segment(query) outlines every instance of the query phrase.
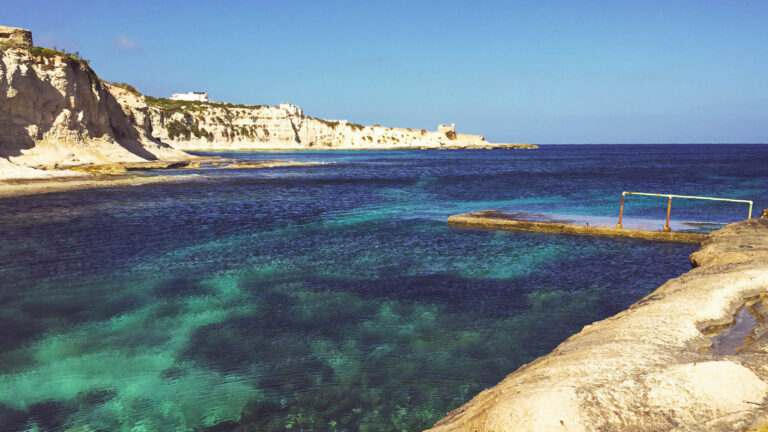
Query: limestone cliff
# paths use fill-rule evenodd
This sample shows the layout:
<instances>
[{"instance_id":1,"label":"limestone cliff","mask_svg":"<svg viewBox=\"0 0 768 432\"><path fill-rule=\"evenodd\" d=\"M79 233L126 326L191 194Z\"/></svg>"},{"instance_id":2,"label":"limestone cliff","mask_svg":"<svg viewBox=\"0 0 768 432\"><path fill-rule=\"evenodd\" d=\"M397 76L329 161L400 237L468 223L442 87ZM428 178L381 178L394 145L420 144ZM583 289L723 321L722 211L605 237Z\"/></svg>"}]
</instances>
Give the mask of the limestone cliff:
<instances>
[{"instance_id":1,"label":"limestone cliff","mask_svg":"<svg viewBox=\"0 0 768 432\"><path fill-rule=\"evenodd\" d=\"M66 172L54 171L59 168L77 165L110 162L137 162L150 160L189 157L185 154L145 134L135 125L135 110L124 110L121 105L85 61L74 55L7 42L0 49L0 173L0 177L38 177L53 173L60 175Z\"/></svg>"},{"instance_id":2,"label":"limestone cliff","mask_svg":"<svg viewBox=\"0 0 768 432\"><path fill-rule=\"evenodd\" d=\"M432 131L374 126L365 126L344 121L331 121L306 116L296 107L247 106L207 102L178 102L161 99L148 98L152 128L156 137L176 148L187 150L228 149L359 149L426 148L536 148L536 146L516 144L492 144L486 141L483 136L457 133L451 129L444 131Z\"/></svg>"},{"instance_id":3,"label":"limestone cliff","mask_svg":"<svg viewBox=\"0 0 768 432\"><path fill-rule=\"evenodd\" d=\"M466 431L480 432L505 431L739 431L768 428L768 223L767 219L753 219L729 225L711 234L702 248L689 257L695 268L679 278L671 280L624 312L588 326L564 342L551 353L517 370L494 387L484 391L435 425L433 432Z\"/></svg>"}]
</instances>

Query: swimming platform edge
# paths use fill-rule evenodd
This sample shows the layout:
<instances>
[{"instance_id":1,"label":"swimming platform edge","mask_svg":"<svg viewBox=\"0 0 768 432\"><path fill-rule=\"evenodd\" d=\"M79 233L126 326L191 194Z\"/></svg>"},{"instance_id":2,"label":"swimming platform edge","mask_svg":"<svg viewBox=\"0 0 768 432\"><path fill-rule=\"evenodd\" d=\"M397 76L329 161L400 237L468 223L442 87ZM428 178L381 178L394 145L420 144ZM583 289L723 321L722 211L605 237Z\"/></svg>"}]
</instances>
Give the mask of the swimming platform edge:
<instances>
[{"instance_id":1,"label":"swimming platform edge","mask_svg":"<svg viewBox=\"0 0 768 432\"><path fill-rule=\"evenodd\" d=\"M577 219L563 216L516 212L507 212L496 210L486 210L449 216L447 225L456 227L504 230L517 230L564 234L623 237L656 241L700 244L708 238L708 234L692 232L668 231L670 232L641 229L621 229L598 223L590 225L589 221L598 218L585 218L579 224Z\"/></svg>"}]
</instances>

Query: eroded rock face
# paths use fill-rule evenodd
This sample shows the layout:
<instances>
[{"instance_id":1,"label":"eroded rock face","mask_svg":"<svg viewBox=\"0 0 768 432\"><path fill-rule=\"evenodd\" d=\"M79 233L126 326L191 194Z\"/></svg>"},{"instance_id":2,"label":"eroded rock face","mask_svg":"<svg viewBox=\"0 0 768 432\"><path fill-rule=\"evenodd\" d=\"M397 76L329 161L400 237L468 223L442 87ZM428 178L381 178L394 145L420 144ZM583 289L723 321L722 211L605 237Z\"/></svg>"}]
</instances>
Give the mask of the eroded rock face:
<instances>
[{"instance_id":1,"label":"eroded rock face","mask_svg":"<svg viewBox=\"0 0 768 432\"><path fill-rule=\"evenodd\" d=\"M149 112L153 131L156 137L178 149L189 150L233 149L347 149L426 148L537 148L531 145L489 144L481 135L453 134L450 138L444 132L360 125L316 119L278 107L261 106L257 107L223 107L216 104L190 104L188 109L182 111L166 110L159 107L151 107Z\"/></svg>"},{"instance_id":2,"label":"eroded rock face","mask_svg":"<svg viewBox=\"0 0 768 432\"><path fill-rule=\"evenodd\" d=\"M33 46L32 34L31 31L19 28L0 26L0 46L15 46L23 48L29 48Z\"/></svg>"},{"instance_id":3,"label":"eroded rock face","mask_svg":"<svg viewBox=\"0 0 768 432\"><path fill-rule=\"evenodd\" d=\"M691 261L697 267L678 278L671 280L624 312L588 326L564 342L551 353L517 370L496 386L483 392L436 424L432 431L643 431L676 430L739 431L768 424L768 339L753 333L734 354L714 355L709 349L713 340L701 330L728 327L737 311L757 296L768 293L768 219L754 219L729 225L711 235L700 250L691 255Z\"/></svg>"},{"instance_id":4,"label":"eroded rock face","mask_svg":"<svg viewBox=\"0 0 768 432\"><path fill-rule=\"evenodd\" d=\"M12 47L0 50L0 157L12 164L28 167L50 169L93 163L124 162L136 162L170 157L185 158L186 154L142 135L135 119L125 112L105 83L100 80L85 62L59 55L35 55L25 48Z\"/></svg>"}]
</instances>

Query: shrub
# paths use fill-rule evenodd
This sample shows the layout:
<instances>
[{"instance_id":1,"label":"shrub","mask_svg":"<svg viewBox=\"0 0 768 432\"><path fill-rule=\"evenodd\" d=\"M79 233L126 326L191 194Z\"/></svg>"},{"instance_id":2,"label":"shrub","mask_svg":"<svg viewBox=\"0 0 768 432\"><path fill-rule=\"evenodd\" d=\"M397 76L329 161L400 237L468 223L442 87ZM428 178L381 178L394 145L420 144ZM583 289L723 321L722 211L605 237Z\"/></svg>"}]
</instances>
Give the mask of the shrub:
<instances>
[{"instance_id":1,"label":"shrub","mask_svg":"<svg viewBox=\"0 0 768 432\"><path fill-rule=\"evenodd\" d=\"M257 109L265 107L267 105L245 105L228 103L214 102L186 101L173 100L168 98L159 98L151 96L146 96L146 102L149 104L170 112L198 112L206 110L208 108L220 108L225 109L234 108Z\"/></svg>"},{"instance_id":2,"label":"shrub","mask_svg":"<svg viewBox=\"0 0 768 432\"><path fill-rule=\"evenodd\" d=\"M71 53L64 50L59 50L55 48L32 47L27 50L32 55L38 57L61 57L65 60L72 61L85 66L88 66L88 60L82 58L78 52Z\"/></svg>"},{"instance_id":3,"label":"shrub","mask_svg":"<svg viewBox=\"0 0 768 432\"><path fill-rule=\"evenodd\" d=\"M168 133L170 139L174 139L178 136L179 137L183 137L189 139L190 135L190 130L187 125L182 122L178 121L170 121L166 126Z\"/></svg>"},{"instance_id":4,"label":"shrub","mask_svg":"<svg viewBox=\"0 0 768 432\"><path fill-rule=\"evenodd\" d=\"M456 133L453 131L447 131L446 130L445 135L449 140L455 140L456 138Z\"/></svg>"},{"instance_id":5,"label":"shrub","mask_svg":"<svg viewBox=\"0 0 768 432\"><path fill-rule=\"evenodd\" d=\"M111 85L117 87L121 88L130 92L138 96L141 96L141 93L133 86L129 84L120 82L110 82Z\"/></svg>"},{"instance_id":6,"label":"shrub","mask_svg":"<svg viewBox=\"0 0 768 432\"><path fill-rule=\"evenodd\" d=\"M166 98L158 98L150 96L146 96L145 99L147 104L155 106L167 112L188 112L203 111L205 107L202 102L182 101L173 100Z\"/></svg>"},{"instance_id":7,"label":"shrub","mask_svg":"<svg viewBox=\"0 0 768 432\"><path fill-rule=\"evenodd\" d=\"M204 135L205 131L205 129L200 129L197 123L193 123L190 129L190 130L192 134L193 135L197 138L199 138Z\"/></svg>"},{"instance_id":8,"label":"shrub","mask_svg":"<svg viewBox=\"0 0 768 432\"><path fill-rule=\"evenodd\" d=\"M326 120L322 119L316 119L316 120L329 127L335 129L339 124L339 122Z\"/></svg>"},{"instance_id":9,"label":"shrub","mask_svg":"<svg viewBox=\"0 0 768 432\"><path fill-rule=\"evenodd\" d=\"M210 141L212 141L214 137L213 133L208 131L204 127L200 127L198 122L194 122L189 129L192 135L198 138L205 138Z\"/></svg>"}]
</instances>

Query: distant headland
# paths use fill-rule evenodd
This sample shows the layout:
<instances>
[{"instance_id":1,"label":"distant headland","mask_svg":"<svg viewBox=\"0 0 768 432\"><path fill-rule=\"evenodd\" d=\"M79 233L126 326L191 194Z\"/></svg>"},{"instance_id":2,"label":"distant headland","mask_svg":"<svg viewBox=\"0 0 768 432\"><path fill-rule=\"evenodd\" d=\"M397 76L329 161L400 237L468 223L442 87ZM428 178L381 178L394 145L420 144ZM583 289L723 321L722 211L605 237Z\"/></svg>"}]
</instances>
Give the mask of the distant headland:
<instances>
[{"instance_id":1,"label":"distant headland","mask_svg":"<svg viewBox=\"0 0 768 432\"><path fill-rule=\"evenodd\" d=\"M157 98L143 95L133 86L123 83L111 83L101 79L78 53L71 53L34 46L31 31L0 25L0 159L0 178L33 178L83 174L69 169L95 164L188 160L192 157L184 150L278 150L333 149L465 149L538 148L527 144L495 144L487 142L483 136L457 133L454 125L441 125L434 131L361 125L343 120L325 120L305 115L299 107L284 102L278 106L244 105L210 101L206 92L177 93L171 98Z\"/></svg>"}]
</instances>

